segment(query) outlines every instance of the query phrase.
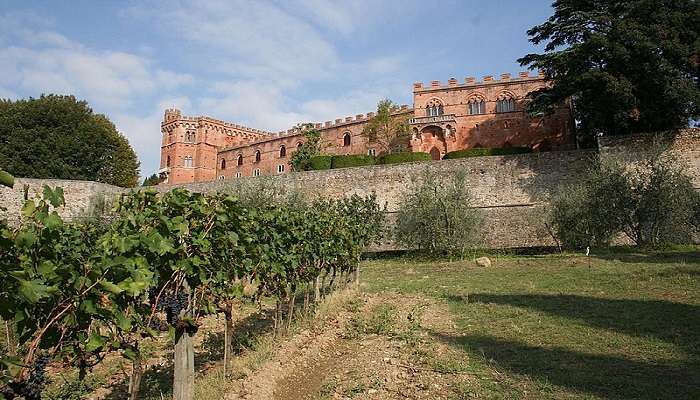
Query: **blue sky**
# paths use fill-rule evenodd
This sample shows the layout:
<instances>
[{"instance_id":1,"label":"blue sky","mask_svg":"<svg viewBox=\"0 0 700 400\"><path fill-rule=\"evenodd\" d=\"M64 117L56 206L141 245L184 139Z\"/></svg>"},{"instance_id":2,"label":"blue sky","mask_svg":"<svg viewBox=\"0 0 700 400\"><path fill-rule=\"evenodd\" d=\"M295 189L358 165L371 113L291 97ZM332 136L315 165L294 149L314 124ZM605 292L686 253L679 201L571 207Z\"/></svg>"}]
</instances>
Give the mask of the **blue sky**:
<instances>
[{"instance_id":1,"label":"blue sky","mask_svg":"<svg viewBox=\"0 0 700 400\"><path fill-rule=\"evenodd\" d=\"M187 115L205 115L269 131L284 130L301 121L323 121L372 111L380 99L387 97L398 103L410 105L412 82L489 75L521 71L515 59L536 49L527 41L525 30L545 20L551 13L551 0L436 1L324 0L258 1L217 0L204 1L184 0L104 1L83 0L59 1L0 0L0 98L36 97L44 93L73 94L88 101L96 112L106 114L137 150L143 176L158 170L161 119L164 108L176 106Z\"/></svg>"}]
</instances>

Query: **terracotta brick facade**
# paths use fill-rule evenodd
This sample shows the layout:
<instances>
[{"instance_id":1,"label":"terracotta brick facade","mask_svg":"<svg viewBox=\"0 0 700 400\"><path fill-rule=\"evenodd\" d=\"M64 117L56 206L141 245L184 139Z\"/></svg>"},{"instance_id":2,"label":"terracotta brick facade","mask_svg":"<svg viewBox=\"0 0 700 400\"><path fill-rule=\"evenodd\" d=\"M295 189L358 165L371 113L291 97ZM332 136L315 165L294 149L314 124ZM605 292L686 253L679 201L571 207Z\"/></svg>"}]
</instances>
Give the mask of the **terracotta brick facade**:
<instances>
[{"instance_id":1,"label":"terracotta brick facade","mask_svg":"<svg viewBox=\"0 0 700 400\"><path fill-rule=\"evenodd\" d=\"M413 109L403 105L395 111L408 119L412 132L408 149L432 154L434 159L440 159L448 152L475 147L503 147L516 146L531 147L539 151L572 147L573 140L571 111L566 103L552 115L542 118L531 118L524 111L524 101L526 94L546 85L542 77L521 73L516 79L505 73L498 79L488 76L481 81L468 77L462 84L452 77L445 86L436 80L427 86L416 82L413 87ZM290 156L304 140L303 136L293 128L285 132L271 133L227 123L207 117L185 117L177 110L166 110L162 126L161 167L160 174L163 181L169 183L199 182L249 176L282 174L290 172ZM321 133L321 145L323 154L379 154L381 150L360 133L375 113L367 113L314 124Z\"/></svg>"}]
</instances>

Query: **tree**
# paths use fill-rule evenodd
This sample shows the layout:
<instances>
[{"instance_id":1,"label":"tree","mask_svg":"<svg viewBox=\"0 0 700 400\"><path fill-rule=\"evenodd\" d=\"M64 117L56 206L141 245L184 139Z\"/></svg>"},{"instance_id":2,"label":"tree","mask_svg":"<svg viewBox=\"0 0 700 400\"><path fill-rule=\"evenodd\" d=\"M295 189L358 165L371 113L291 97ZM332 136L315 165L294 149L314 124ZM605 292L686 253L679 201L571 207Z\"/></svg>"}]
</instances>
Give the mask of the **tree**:
<instances>
[{"instance_id":1,"label":"tree","mask_svg":"<svg viewBox=\"0 0 700 400\"><path fill-rule=\"evenodd\" d=\"M550 85L530 94L529 111L533 114L548 114L570 97L573 104L574 116L584 137L592 138L599 134L610 135L667 130L688 126L690 120L697 120L700 114L700 30L697 22L700 17L700 2L693 0L557 0L553 2L554 14L545 22L528 30L530 41L536 45L546 43L543 54L529 54L518 60L522 65L543 71Z\"/></svg>"},{"instance_id":2,"label":"tree","mask_svg":"<svg viewBox=\"0 0 700 400\"><path fill-rule=\"evenodd\" d=\"M376 115L370 120L362 131L362 135L367 138L368 142L378 147L381 153L398 152L404 150L407 146L408 139L410 130L408 125L406 116L395 113L398 108L390 99L384 99L378 103Z\"/></svg>"},{"instance_id":3,"label":"tree","mask_svg":"<svg viewBox=\"0 0 700 400\"><path fill-rule=\"evenodd\" d=\"M142 186L152 186L157 185L160 181L160 179L158 175L154 173L154 174L151 175L144 179Z\"/></svg>"},{"instance_id":4,"label":"tree","mask_svg":"<svg viewBox=\"0 0 700 400\"><path fill-rule=\"evenodd\" d=\"M410 190L405 193L399 201L395 229L395 237L398 243L409 249L426 250L433 254L464 255L469 246L474 244L474 237L480 218L476 209L469 207L471 197L463 172L452 177L446 177L426 170L419 178L414 180Z\"/></svg>"},{"instance_id":5,"label":"tree","mask_svg":"<svg viewBox=\"0 0 700 400\"><path fill-rule=\"evenodd\" d=\"M137 184L139 165L136 154L129 144L126 138L119 133L113 123L104 115L94 114L85 101L78 101L72 96L49 95L34 99L13 101L5 100L0 101L0 164L11 174L22 177L91 180L126 187L131 187Z\"/></svg>"},{"instance_id":6,"label":"tree","mask_svg":"<svg viewBox=\"0 0 700 400\"><path fill-rule=\"evenodd\" d=\"M320 154L320 132L314 128L313 124L306 124L299 124L297 127L302 133L305 139L301 146L295 151L291 158L290 163L295 171L304 171L310 169L310 159Z\"/></svg>"}]
</instances>

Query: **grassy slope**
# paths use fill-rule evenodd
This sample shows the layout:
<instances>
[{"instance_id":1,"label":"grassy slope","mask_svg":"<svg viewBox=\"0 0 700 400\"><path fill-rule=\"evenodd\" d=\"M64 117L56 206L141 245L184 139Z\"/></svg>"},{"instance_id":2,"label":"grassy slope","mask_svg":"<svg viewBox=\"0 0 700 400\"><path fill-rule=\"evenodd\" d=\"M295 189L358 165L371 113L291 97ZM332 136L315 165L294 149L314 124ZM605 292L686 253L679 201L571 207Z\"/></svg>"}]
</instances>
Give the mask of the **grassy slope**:
<instances>
[{"instance_id":1,"label":"grassy slope","mask_svg":"<svg viewBox=\"0 0 700 400\"><path fill-rule=\"evenodd\" d=\"M394 291L432 296L446 301L457 325L456 334L432 333L433 340L447 343L461 360L442 360L454 368L475 378L479 384L460 387L456 398L609 399L700 399L700 252L686 251L659 255L626 254L591 257L591 268L586 257L561 256L502 258L495 260L493 268L478 268L471 262L420 262L396 260L378 260L367 263L363 271L364 288L371 292Z\"/></svg>"}]
</instances>

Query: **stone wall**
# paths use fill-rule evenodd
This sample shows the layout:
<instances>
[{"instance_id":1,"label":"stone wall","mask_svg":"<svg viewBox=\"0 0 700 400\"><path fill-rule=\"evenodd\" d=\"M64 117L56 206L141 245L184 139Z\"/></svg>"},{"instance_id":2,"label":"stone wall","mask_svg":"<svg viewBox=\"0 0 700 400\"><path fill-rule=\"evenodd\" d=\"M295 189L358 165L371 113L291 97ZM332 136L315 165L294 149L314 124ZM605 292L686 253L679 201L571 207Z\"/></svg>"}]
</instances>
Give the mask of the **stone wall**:
<instances>
[{"instance_id":1,"label":"stone wall","mask_svg":"<svg viewBox=\"0 0 700 400\"><path fill-rule=\"evenodd\" d=\"M537 246L552 244L544 229L542 214L552 190L561 183L574 182L581 177L594 153L583 151L566 151L504 156L483 157L386 165L382 165L289 174L267 177L275 185L300 191L310 197L317 196L336 198L354 194L363 195L375 193L380 203L386 204L388 213L395 213L401 195L410 188L414 179L418 179L427 170L446 176L464 172L474 198L471 205L480 209L484 216L482 231L484 238L483 246L497 248ZM160 185L158 190L165 191L176 186L199 192L212 192L232 190L237 184L236 179L175 185ZM260 178L238 178L245 180Z\"/></svg>"},{"instance_id":2,"label":"stone wall","mask_svg":"<svg viewBox=\"0 0 700 400\"><path fill-rule=\"evenodd\" d=\"M16 178L14 188L0 187L0 209L5 207L6 211L0 210L0 219L6 219L11 223L19 222L21 209L24 202L24 192L25 184L28 188L28 194L30 198L42 193L44 185L63 188L66 205L57 210L65 220L75 220L86 216L92 208L99 204L103 200L110 203L117 194L123 192L123 188L97 182L50 179L38 179Z\"/></svg>"},{"instance_id":3,"label":"stone wall","mask_svg":"<svg viewBox=\"0 0 700 400\"><path fill-rule=\"evenodd\" d=\"M563 151L504 156L496 156L363 167L287 174L263 178L286 190L298 190L310 196L321 196L337 198L353 194L365 195L375 192L381 204L386 204L390 219L396 211L399 199L426 170L447 176L464 172L474 197L471 206L479 209L483 216L481 231L483 238L482 246L492 248L547 246L554 244L545 229L544 218L550 196L560 184L576 182L584 177L590 162L597 154L593 151ZM0 188L0 204L9 210L4 214L16 219L22 204L24 184L30 185L30 194L40 192L44 184L64 187L67 206L59 211L68 219L76 219L85 214L100 195L110 198L125 189L93 182L23 179L17 179L14 189ZM680 130L669 143L672 150L686 163L689 172L700 189L700 129ZM632 160L644 149L648 148L652 136L631 136L622 138L600 138L600 152L602 156ZM227 180L177 185L161 185L155 188L163 192L175 187L181 187L200 192L231 191L238 183L261 178L239 178Z\"/></svg>"}]
</instances>

